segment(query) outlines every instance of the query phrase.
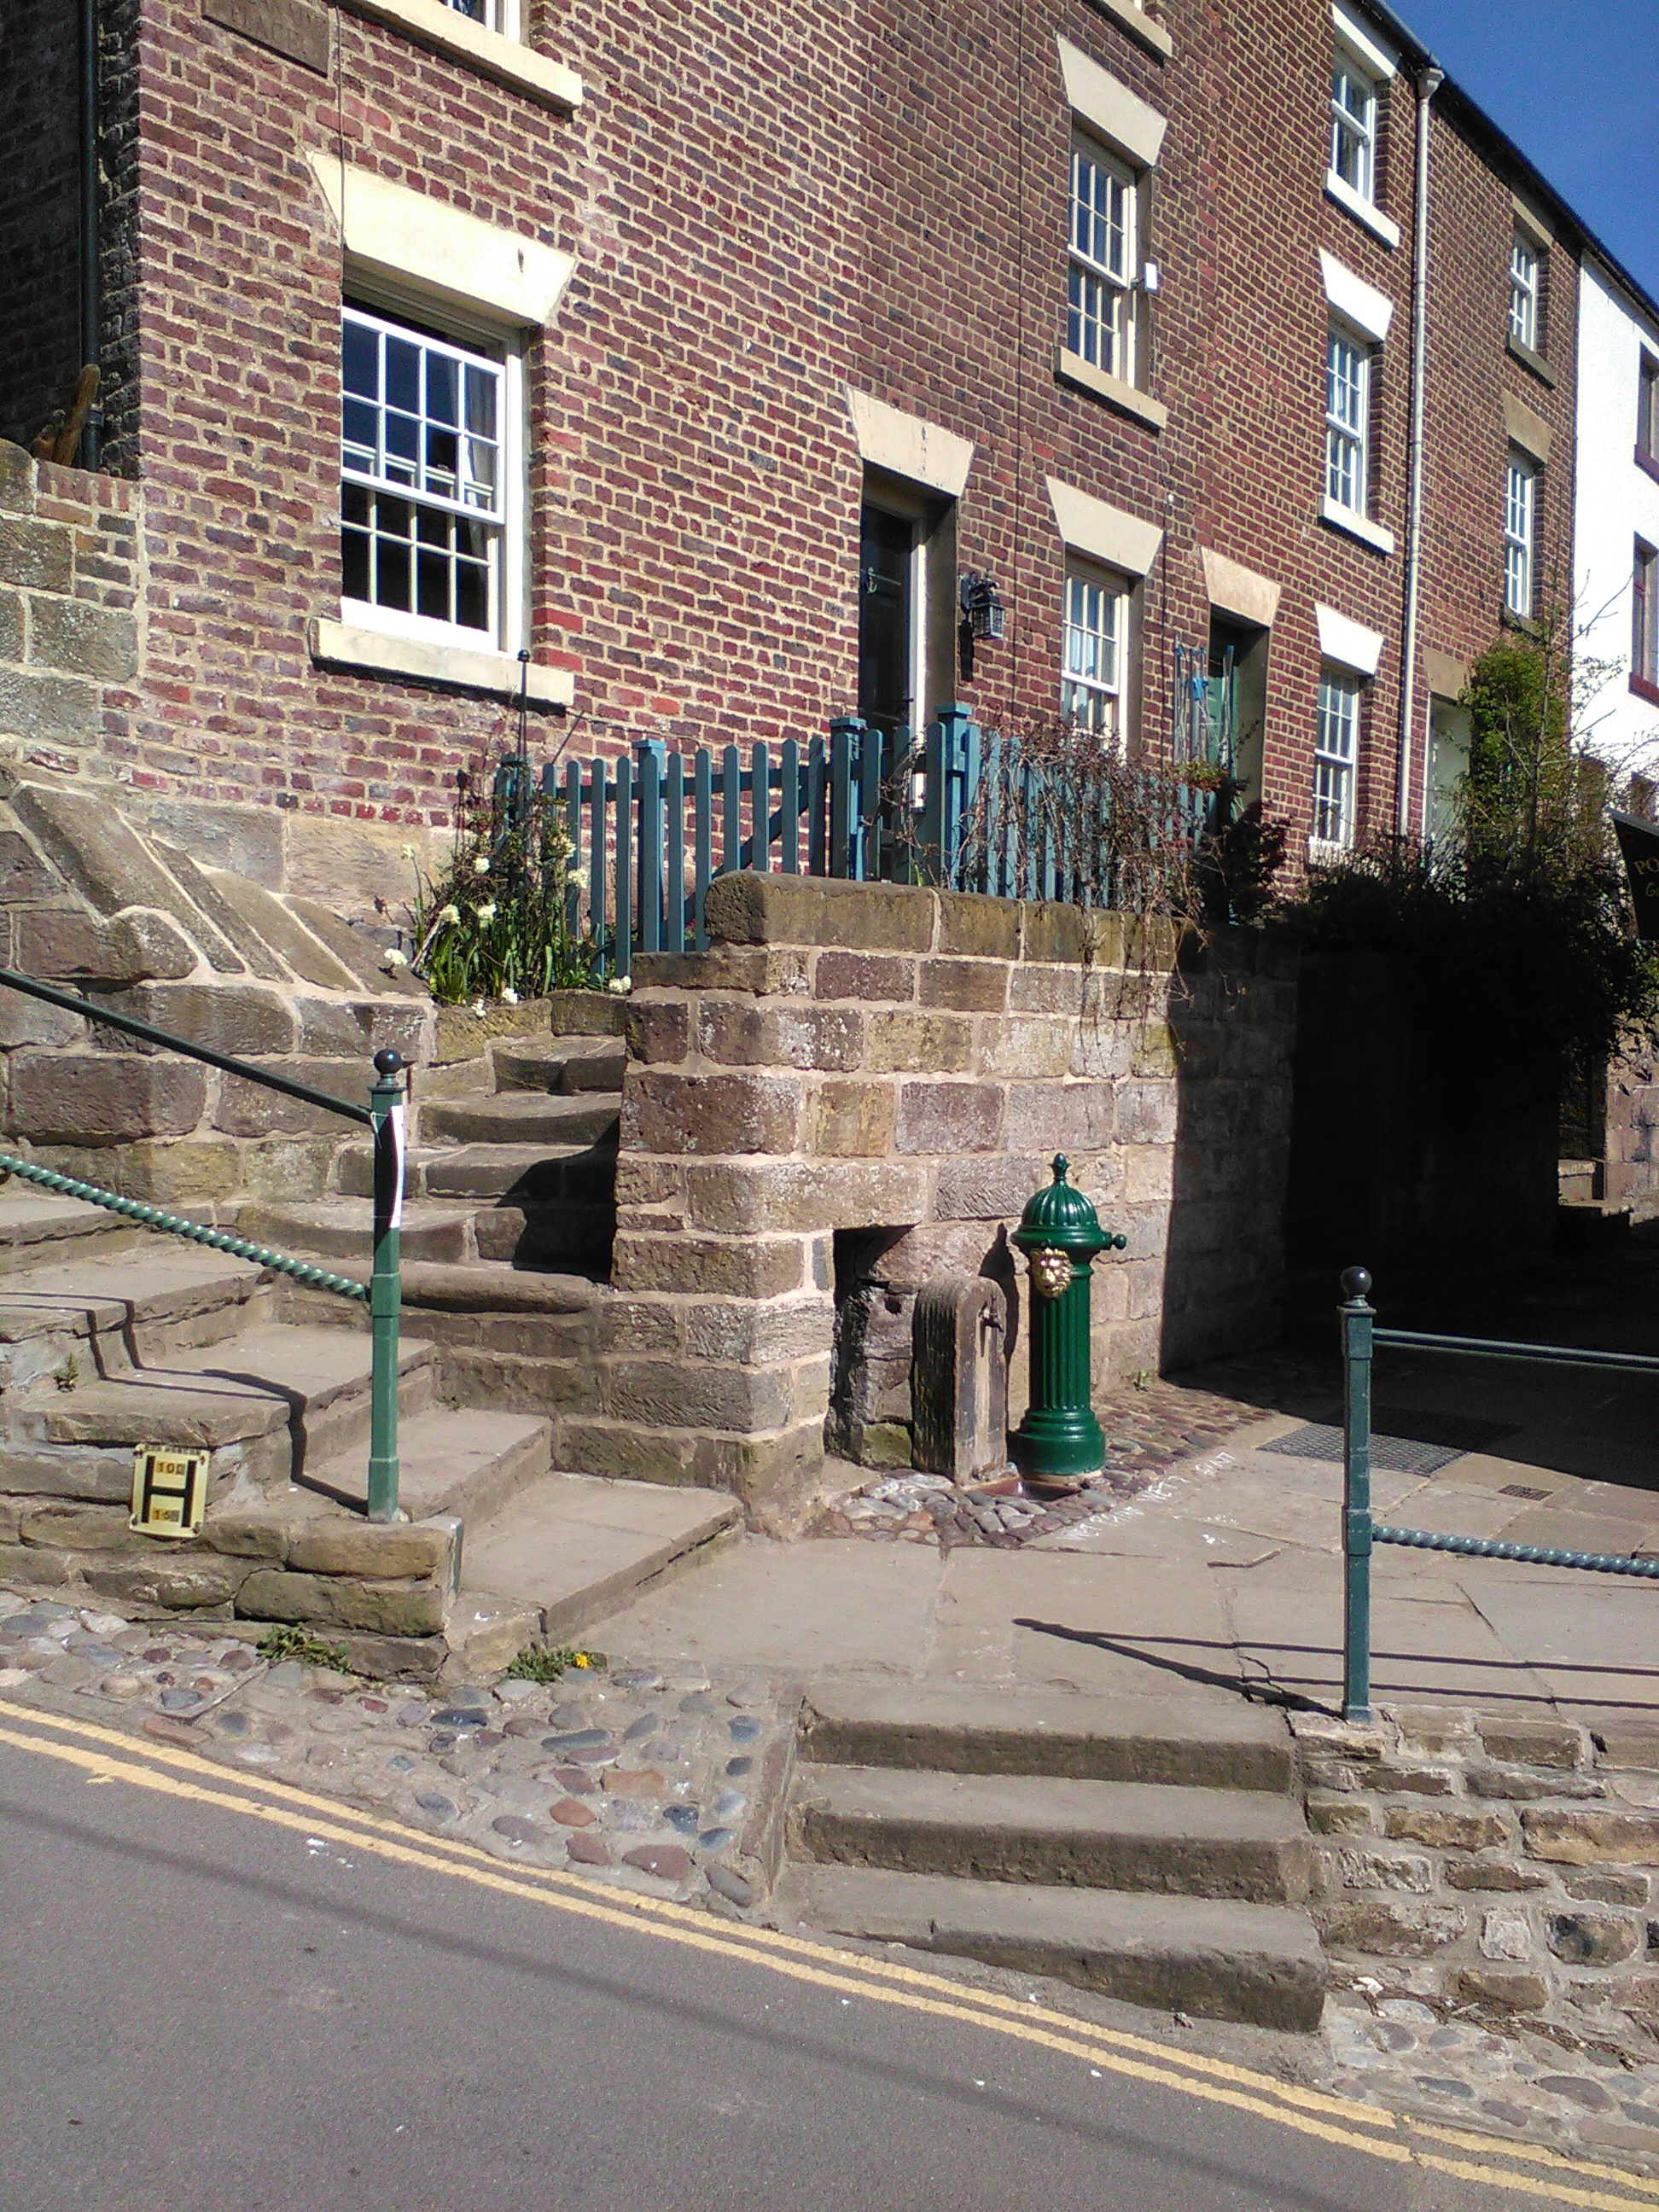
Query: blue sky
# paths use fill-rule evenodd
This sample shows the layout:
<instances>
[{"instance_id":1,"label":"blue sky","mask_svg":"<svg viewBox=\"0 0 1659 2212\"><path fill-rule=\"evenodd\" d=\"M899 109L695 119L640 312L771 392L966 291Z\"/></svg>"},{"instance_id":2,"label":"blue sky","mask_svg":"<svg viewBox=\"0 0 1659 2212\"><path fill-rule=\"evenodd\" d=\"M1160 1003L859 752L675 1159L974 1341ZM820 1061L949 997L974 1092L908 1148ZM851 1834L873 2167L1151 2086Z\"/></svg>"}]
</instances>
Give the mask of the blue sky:
<instances>
[{"instance_id":1,"label":"blue sky","mask_svg":"<svg viewBox=\"0 0 1659 2212\"><path fill-rule=\"evenodd\" d=\"M1466 91L1512 139L1650 294L1659 298L1659 7L1651 0L1393 0L1397 13Z\"/></svg>"}]
</instances>

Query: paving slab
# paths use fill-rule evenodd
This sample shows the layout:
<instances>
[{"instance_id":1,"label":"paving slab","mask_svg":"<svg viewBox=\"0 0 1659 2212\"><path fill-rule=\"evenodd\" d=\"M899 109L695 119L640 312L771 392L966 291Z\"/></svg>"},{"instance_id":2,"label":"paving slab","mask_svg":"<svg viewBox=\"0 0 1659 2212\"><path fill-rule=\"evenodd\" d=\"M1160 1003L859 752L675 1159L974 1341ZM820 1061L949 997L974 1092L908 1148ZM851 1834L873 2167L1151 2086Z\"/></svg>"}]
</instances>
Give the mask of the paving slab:
<instances>
[{"instance_id":1,"label":"paving slab","mask_svg":"<svg viewBox=\"0 0 1659 2212\"><path fill-rule=\"evenodd\" d=\"M1462 1583L1472 1604L1509 1649L1526 1656L1532 1673L1567 1717L1592 1728L1626 1725L1638 1714L1659 1715L1659 1585L1570 1570L1526 1569L1501 1563L1462 1561Z\"/></svg>"},{"instance_id":2,"label":"paving slab","mask_svg":"<svg viewBox=\"0 0 1659 2212\"><path fill-rule=\"evenodd\" d=\"M713 1671L753 1666L805 1678L850 1671L908 1676L924 1672L933 1640L934 1607L942 1572L939 1553L915 1546L881 1547L827 1538L783 1545L751 1537L692 1576L596 1623L587 1633L597 1647L646 1660L696 1658Z\"/></svg>"},{"instance_id":3,"label":"paving slab","mask_svg":"<svg viewBox=\"0 0 1659 2212\"><path fill-rule=\"evenodd\" d=\"M939 1602L937 1638L928 1672L934 1676L1007 1681L1094 1693L1144 1692L1160 1687L1233 1695L1239 1674L1230 1629L1194 1532L1189 1540L1172 1546L1177 1556L1158 1559L962 1549L950 1554ZM1168 1632L1178 1624L1180 1634L1171 1644Z\"/></svg>"}]
</instances>

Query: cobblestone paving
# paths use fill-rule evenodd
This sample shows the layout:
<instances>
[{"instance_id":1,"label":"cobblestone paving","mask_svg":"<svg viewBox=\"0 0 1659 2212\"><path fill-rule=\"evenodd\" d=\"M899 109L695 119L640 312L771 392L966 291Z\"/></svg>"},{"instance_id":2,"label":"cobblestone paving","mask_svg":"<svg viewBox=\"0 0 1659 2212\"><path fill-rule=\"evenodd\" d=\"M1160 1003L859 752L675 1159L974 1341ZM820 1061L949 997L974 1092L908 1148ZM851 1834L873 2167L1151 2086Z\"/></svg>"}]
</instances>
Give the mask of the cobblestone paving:
<instances>
[{"instance_id":1,"label":"cobblestone paving","mask_svg":"<svg viewBox=\"0 0 1659 2212\"><path fill-rule=\"evenodd\" d=\"M1648 2039L1620 2054L1571 2048L1523 2027L1504 2035L1438 2014L1428 2005L1409 1998L1376 1996L1369 2004L1346 1994L1328 2000L1322 2032L1334 2087L1383 2105L1403 2107L1476 2130L1525 2136L1556 2147L1659 2173L1659 2052Z\"/></svg>"},{"instance_id":2,"label":"cobblestone paving","mask_svg":"<svg viewBox=\"0 0 1659 2212\"><path fill-rule=\"evenodd\" d=\"M1101 1475L1082 1478L1070 1495L1044 1498L1022 1492L1013 1496L965 1495L945 1478L914 1473L878 1475L827 1512L815 1533L882 1541L910 1541L950 1547L962 1543L1009 1548L1082 1522L1143 1492L1166 1468L1212 1448L1264 1413L1261 1404L1159 1379L1103 1401L1097 1410L1107 1440L1106 1465Z\"/></svg>"},{"instance_id":3,"label":"cobblestone paving","mask_svg":"<svg viewBox=\"0 0 1659 2212\"><path fill-rule=\"evenodd\" d=\"M465 1838L505 1859L591 1870L612 1881L726 1912L748 1911L757 1894L753 1852L794 1715L781 1716L769 1684L757 1679L714 1686L701 1670L573 1669L552 1685L516 1680L435 1691L376 1683L291 1662L268 1666L244 1641L212 1627L130 1623L120 1616L0 1594L0 1694L89 1716L231 1765L346 1798L417 1826Z\"/></svg>"}]
</instances>

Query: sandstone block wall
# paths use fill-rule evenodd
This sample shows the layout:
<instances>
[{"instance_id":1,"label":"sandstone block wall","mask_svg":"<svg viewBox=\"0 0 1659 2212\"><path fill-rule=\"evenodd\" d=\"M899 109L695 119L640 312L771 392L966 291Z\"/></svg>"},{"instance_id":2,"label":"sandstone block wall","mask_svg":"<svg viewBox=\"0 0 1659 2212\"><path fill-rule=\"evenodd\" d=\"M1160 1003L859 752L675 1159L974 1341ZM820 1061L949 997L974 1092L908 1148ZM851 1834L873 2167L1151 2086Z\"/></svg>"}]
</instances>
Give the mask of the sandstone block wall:
<instances>
[{"instance_id":1,"label":"sandstone block wall","mask_svg":"<svg viewBox=\"0 0 1659 2212\"><path fill-rule=\"evenodd\" d=\"M636 963L617 1182L617 1356L606 1363L602 1413L578 1441L585 1467L732 1486L761 1520L785 1520L818 1472L846 1310L860 1301L874 1376L842 1449L879 1430L868 1456L894 1455L907 1419L908 1313L920 1285L942 1268L992 1274L1009 1294L1013 1416L1023 1408L1023 1276L1007 1238L1058 1151L1128 1250L1096 1268L1094 1366L1097 1392L1128 1373L1269 1340L1275 1334L1295 989L1292 956L1259 938L1186 945L1115 915L902 887L733 874L710 888L708 953L649 957Z\"/></svg>"},{"instance_id":2,"label":"sandstone block wall","mask_svg":"<svg viewBox=\"0 0 1659 2212\"><path fill-rule=\"evenodd\" d=\"M392 1045L412 1064L433 1060L439 1048L437 1014L420 987L380 966L380 946L311 901L277 898L228 871L202 866L184 849L138 832L102 798L77 781L35 773L0 778L0 964L357 1104L367 1104L374 1051ZM149 1200L211 1204L251 1195L313 1197L325 1190L341 1146L366 1136L361 1126L7 989L0 991L0 1142L49 1166Z\"/></svg>"},{"instance_id":3,"label":"sandstone block wall","mask_svg":"<svg viewBox=\"0 0 1659 2212\"><path fill-rule=\"evenodd\" d=\"M1291 1716L1303 1760L1310 1826L1326 1841L1315 1851L1313 1911L1339 1983L1369 1982L1463 2015L1526 2016L1565 2040L1649 2047L1659 2011L1659 1736L1613 1718L1596 1734L1548 1716L1492 1716L1461 1708L1402 1706L1383 1710L1371 1729L1353 1727L1314 1714Z\"/></svg>"}]
</instances>

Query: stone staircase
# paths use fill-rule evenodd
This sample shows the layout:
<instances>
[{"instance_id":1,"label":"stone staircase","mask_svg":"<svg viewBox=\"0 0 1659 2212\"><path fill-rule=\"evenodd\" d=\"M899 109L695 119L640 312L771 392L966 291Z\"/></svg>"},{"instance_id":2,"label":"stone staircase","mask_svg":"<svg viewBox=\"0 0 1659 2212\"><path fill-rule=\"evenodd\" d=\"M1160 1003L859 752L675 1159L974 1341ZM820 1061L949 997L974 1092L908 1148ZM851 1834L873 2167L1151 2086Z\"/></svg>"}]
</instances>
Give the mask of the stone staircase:
<instances>
[{"instance_id":1,"label":"stone staircase","mask_svg":"<svg viewBox=\"0 0 1659 2212\"><path fill-rule=\"evenodd\" d=\"M0 1582L84 1590L140 1612L311 1624L365 1673L465 1675L500 1668L529 1642L567 1639L738 1528L740 1509L728 1496L556 1472L555 1423L540 1401L574 1387L589 1360L596 1285L586 1278L529 1272L474 1256L412 1265L400 1355L401 1524L378 1527L364 1520L371 1350L362 1310L234 1258L125 1226L108 1214L13 1186L0 1201ZM198 1448L209 1453L209 1508L200 1540L159 1539L128 1528L135 1445ZM363 1202L339 1200L360 1268L368 1227ZM326 1241L344 1222L294 1241L347 1268ZM267 1214L256 1233L274 1237L281 1208L244 1209Z\"/></svg>"},{"instance_id":2,"label":"stone staircase","mask_svg":"<svg viewBox=\"0 0 1659 2212\"><path fill-rule=\"evenodd\" d=\"M463 1030L453 1049L466 1055L412 1071L404 1176L404 1257L453 1267L504 1262L518 1269L570 1271L601 1278L608 1272L615 1222L615 1174L625 1048L622 1002L595 994L565 992L538 1011L553 1030L477 1039ZM373 1148L367 1139L342 1147L334 1166L337 1195L311 1203L273 1202L242 1209L240 1232L266 1243L330 1258L361 1257L364 1248L363 1201L372 1194Z\"/></svg>"},{"instance_id":3,"label":"stone staircase","mask_svg":"<svg viewBox=\"0 0 1659 2212\"><path fill-rule=\"evenodd\" d=\"M1133 2003L1290 2030L1312 2030L1321 2017L1327 1968L1307 1911L1312 1849L1296 1785L1294 1746L1281 1715L1243 1703L963 1688L825 1684L811 1690L803 1708L789 1814L790 1866L780 1907L819 1929L945 1953L1064 1981Z\"/></svg>"}]
</instances>

